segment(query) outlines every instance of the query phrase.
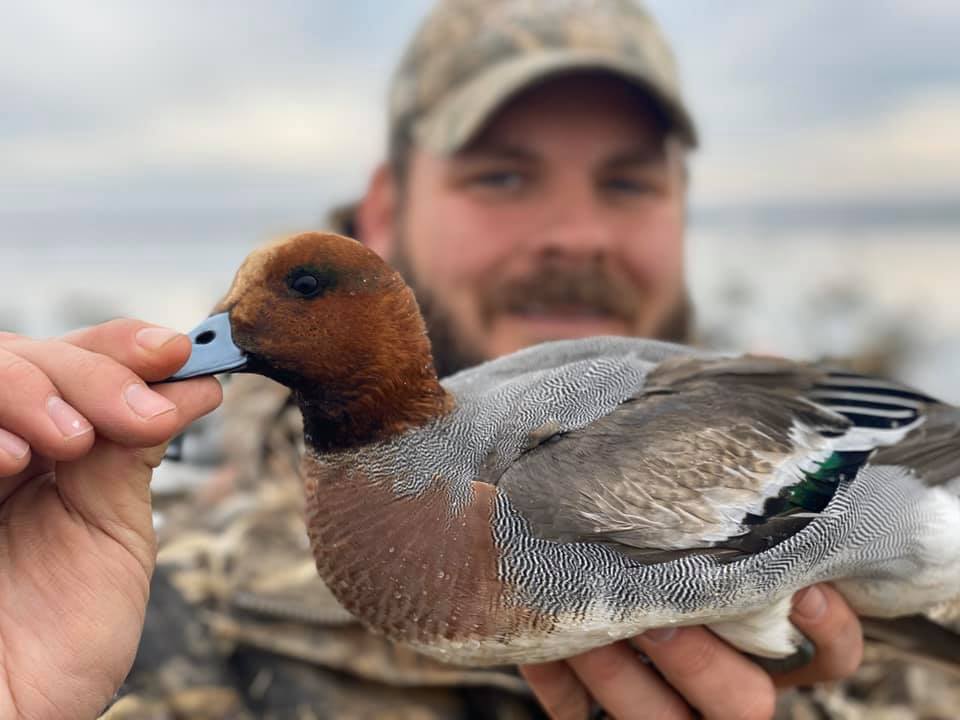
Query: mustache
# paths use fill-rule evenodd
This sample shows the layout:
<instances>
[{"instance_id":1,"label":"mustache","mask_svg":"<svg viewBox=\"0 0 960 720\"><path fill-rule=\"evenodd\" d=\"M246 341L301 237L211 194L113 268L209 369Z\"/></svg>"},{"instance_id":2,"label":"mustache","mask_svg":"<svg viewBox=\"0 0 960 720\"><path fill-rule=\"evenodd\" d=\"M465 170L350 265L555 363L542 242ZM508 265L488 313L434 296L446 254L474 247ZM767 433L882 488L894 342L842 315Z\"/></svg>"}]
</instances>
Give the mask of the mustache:
<instances>
[{"instance_id":1,"label":"mustache","mask_svg":"<svg viewBox=\"0 0 960 720\"><path fill-rule=\"evenodd\" d=\"M573 309L603 316L611 316L629 323L634 321L643 299L636 287L618 272L601 262L577 264L544 261L524 275L499 279L482 289L481 302L485 317L504 312L549 312L564 313Z\"/></svg>"}]
</instances>

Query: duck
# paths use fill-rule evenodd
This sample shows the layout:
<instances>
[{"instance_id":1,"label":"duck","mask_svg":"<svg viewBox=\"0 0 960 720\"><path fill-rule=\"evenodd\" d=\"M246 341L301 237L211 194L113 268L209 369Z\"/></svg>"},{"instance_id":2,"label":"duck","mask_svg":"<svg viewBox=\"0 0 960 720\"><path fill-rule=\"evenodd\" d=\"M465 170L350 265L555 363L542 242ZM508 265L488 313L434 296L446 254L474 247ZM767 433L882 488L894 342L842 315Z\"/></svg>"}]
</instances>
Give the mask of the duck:
<instances>
[{"instance_id":1,"label":"duck","mask_svg":"<svg viewBox=\"0 0 960 720\"><path fill-rule=\"evenodd\" d=\"M439 379L417 300L399 273L359 241L330 233L307 232L270 243L249 254L213 313L190 333L193 353L172 380L222 373L258 373L289 387L303 417L305 450L301 470L306 498L305 524L318 573L343 607L372 630L444 662L475 666L541 662L565 657L661 626L703 624L742 651L760 658L789 658L802 650L805 640L789 621L793 593L816 582L831 581L859 615L886 618L960 607L960 409L898 382L776 357L722 354L654 340L611 336L546 342Z\"/></svg>"}]
</instances>

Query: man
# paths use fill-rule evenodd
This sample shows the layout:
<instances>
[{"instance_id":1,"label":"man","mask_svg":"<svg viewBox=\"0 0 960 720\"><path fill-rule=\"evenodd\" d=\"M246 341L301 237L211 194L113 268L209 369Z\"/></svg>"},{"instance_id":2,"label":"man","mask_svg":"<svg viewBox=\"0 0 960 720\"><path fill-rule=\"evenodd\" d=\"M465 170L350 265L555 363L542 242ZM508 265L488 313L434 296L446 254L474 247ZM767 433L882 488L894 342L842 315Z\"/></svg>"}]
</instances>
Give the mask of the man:
<instances>
[{"instance_id":1,"label":"man","mask_svg":"<svg viewBox=\"0 0 960 720\"><path fill-rule=\"evenodd\" d=\"M682 269L687 153L696 144L695 130L679 90L669 49L650 17L634 2L448 0L427 18L401 62L391 92L389 160L378 168L352 222L361 239L397 265L418 292L442 374L547 339L613 333L685 339L690 321ZM0 337L0 631L0 716L92 716L122 680L142 619L153 555L147 483L159 453L140 449L160 443L219 400L209 381L147 389L186 358L186 339L126 320L82 331L59 342ZM217 503L218 530L205 538L243 537L253 543L239 554L206 553L202 569L186 560L203 542L180 534L163 549L173 570L162 572L152 591L171 595L159 614L186 607L182 599L223 599L211 577L229 584L228 603L214 602L204 622L183 616L208 643L186 663L188 680L200 679L204 694L179 693L172 712L244 717L287 701L290 718L342 714L357 705L331 705L339 694L366 703L376 687L415 686L384 694L384 704L363 706L373 715L391 703L411 702L437 716L467 716L479 710L518 717L533 711L522 700L524 689L509 672L474 673L444 668L370 638L333 610L319 620L322 588L312 573L299 596L270 591L310 564L302 544L290 565L267 560L298 504L265 499L261 477L254 507L231 525ZM818 648L814 664L775 679L701 627L653 631L570 659L521 669L540 702L554 717L585 717L596 703L614 717L770 717L776 686L843 677L860 662L858 621L835 592L823 586L799 594L793 620ZM234 416L259 403L257 448L286 422L283 398L257 384ZM149 653L173 639L150 618L133 682L150 670ZM277 475L286 450L271 450L249 466ZM219 645L228 641L229 670L205 670L193 661L218 657ZM238 680L243 690L216 696L206 691ZM323 677L312 700L297 693ZM290 432L276 446L291 449Z\"/></svg>"}]
</instances>

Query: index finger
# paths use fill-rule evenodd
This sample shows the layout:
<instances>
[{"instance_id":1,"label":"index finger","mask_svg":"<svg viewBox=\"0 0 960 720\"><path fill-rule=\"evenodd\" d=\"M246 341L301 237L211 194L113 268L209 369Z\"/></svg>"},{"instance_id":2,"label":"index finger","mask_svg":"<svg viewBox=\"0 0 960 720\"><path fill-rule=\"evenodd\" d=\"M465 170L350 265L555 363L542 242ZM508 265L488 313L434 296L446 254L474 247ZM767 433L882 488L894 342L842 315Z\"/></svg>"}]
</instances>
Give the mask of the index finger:
<instances>
[{"instance_id":1,"label":"index finger","mask_svg":"<svg viewBox=\"0 0 960 720\"><path fill-rule=\"evenodd\" d=\"M186 362L191 350L190 340L187 336L170 329L153 325L135 319L116 319L108 322L74 331L64 335L61 339L80 348L106 356L125 366L147 382L157 382L170 376Z\"/></svg>"},{"instance_id":2,"label":"index finger","mask_svg":"<svg viewBox=\"0 0 960 720\"><path fill-rule=\"evenodd\" d=\"M9 381L0 391L0 427L25 441L42 455L58 460L76 459L88 451L93 439L92 433L80 436L73 428L92 430L123 445L153 446L168 438L177 421L175 405L148 389L143 380L161 380L182 366L191 351L189 339L177 332L124 318L70 333L65 339L38 340L12 335L0 336L0 356L6 351L12 357L4 376ZM0 468L5 476L20 469L26 460L22 457Z\"/></svg>"}]
</instances>

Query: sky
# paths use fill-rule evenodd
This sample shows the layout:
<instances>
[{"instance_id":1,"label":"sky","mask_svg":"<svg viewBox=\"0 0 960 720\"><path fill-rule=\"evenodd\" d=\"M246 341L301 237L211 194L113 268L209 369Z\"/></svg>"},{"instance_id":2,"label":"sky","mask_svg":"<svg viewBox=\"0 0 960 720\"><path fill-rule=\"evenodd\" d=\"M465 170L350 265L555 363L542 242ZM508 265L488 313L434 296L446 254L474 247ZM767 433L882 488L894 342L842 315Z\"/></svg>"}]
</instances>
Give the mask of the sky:
<instances>
[{"instance_id":1,"label":"sky","mask_svg":"<svg viewBox=\"0 0 960 720\"><path fill-rule=\"evenodd\" d=\"M0 213L78 209L99 211L269 208L301 213L358 195L383 151L385 98L389 75L412 31L431 3L426 0L274 0L135 2L128 0L1 0L0 43ZM811 0L800 2L757 0L652 0L647 3L671 39L703 142L693 162L693 204L707 208L802 204L960 205L960 4L953 0Z\"/></svg>"}]
</instances>

